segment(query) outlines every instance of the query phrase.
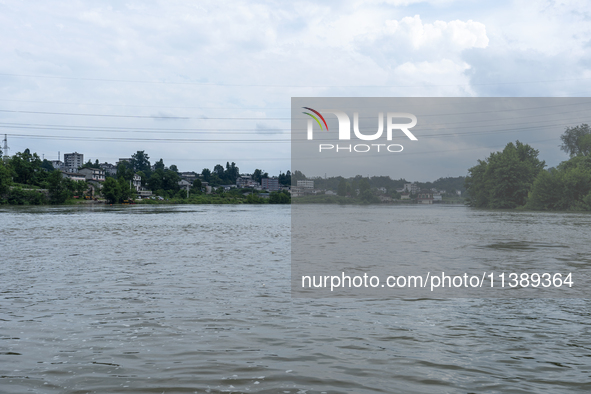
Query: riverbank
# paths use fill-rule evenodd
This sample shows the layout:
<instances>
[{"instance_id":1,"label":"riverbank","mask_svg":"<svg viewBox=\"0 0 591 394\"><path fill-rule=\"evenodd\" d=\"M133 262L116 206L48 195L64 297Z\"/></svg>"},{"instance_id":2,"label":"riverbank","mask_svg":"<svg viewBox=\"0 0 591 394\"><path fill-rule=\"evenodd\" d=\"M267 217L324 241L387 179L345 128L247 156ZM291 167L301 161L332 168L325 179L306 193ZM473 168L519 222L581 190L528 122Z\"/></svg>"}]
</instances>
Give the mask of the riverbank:
<instances>
[{"instance_id":1,"label":"riverbank","mask_svg":"<svg viewBox=\"0 0 591 394\"><path fill-rule=\"evenodd\" d=\"M298 197L292 200L294 204L327 204L350 205L408 205L417 204L416 200L412 199L382 201L374 195L372 199L365 199L361 197L349 197L334 195L324 195L311 195ZM465 199L461 198L454 198L452 199L445 199L434 204L456 204L465 205Z\"/></svg>"},{"instance_id":2,"label":"riverbank","mask_svg":"<svg viewBox=\"0 0 591 394\"><path fill-rule=\"evenodd\" d=\"M93 199L87 199L69 198L64 201L57 204L51 204L49 200L35 190L31 190L32 196L27 195L17 198L0 199L0 205L22 206L29 205L55 205L53 206L68 205L103 204L112 205L122 205L139 204L148 205L171 204L191 204L195 205L204 204L290 204L291 200L290 195L283 193L277 193L273 192L265 196L254 194L247 195L226 193L222 194L204 194L191 196L188 198L183 198L175 197L171 198L155 197L151 198L123 200L115 203L103 198Z\"/></svg>"}]
</instances>

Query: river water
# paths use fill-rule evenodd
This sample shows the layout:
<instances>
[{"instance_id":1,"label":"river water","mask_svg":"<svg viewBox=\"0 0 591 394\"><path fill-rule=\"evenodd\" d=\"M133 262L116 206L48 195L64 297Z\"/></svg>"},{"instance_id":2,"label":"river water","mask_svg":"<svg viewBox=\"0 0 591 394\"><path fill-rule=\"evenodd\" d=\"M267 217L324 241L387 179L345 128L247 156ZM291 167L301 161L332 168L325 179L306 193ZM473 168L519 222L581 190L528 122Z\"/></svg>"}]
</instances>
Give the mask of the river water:
<instances>
[{"instance_id":1,"label":"river water","mask_svg":"<svg viewBox=\"0 0 591 394\"><path fill-rule=\"evenodd\" d=\"M324 299L292 298L290 292L290 206L166 206L0 208L0 393L321 393L550 393L591 392L591 308L588 298L528 299L384 299L376 298ZM397 219L407 218L407 226L425 226L430 215L451 232L467 227L473 235L481 222L503 234L501 247L522 253L552 254L559 250L571 264L591 264L580 239L589 239L591 216L583 214L542 214L475 211L469 208L420 207L396 210ZM546 237L523 245L523 223ZM375 207L387 215L394 207ZM344 209L327 205L323 210ZM563 247L548 248L554 242Z\"/></svg>"}]
</instances>

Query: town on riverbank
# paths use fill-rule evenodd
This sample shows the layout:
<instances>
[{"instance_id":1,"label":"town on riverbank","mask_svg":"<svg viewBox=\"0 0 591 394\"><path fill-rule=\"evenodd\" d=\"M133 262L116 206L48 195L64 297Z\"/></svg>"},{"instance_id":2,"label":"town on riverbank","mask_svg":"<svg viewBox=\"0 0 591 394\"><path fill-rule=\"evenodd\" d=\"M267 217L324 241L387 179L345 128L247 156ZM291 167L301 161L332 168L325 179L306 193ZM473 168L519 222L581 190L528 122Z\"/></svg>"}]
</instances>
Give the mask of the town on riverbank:
<instances>
[{"instance_id":1,"label":"town on riverbank","mask_svg":"<svg viewBox=\"0 0 591 394\"><path fill-rule=\"evenodd\" d=\"M394 180L387 176L369 177L358 176L346 179L342 177L308 178L299 171L280 173L275 177L260 169L248 174L240 172L236 163L217 164L211 170L207 168L200 171L179 171L176 165L167 166L161 159L152 164L146 151L138 151L128 158L121 158L115 163L85 161L82 153L75 152L63 154L63 161L43 159L26 149L12 156L4 155L0 168L0 203L13 205L84 204L106 203L111 204L162 204L177 203L200 204L289 204L293 198L302 203L338 203L343 204L394 203L411 204L463 203L464 177L444 178L428 183L410 182L404 179Z\"/></svg>"},{"instance_id":2,"label":"town on riverbank","mask_svg":"<svg viewBox=\"0 0 591 394\"><path fill-rule=\"evenodd\" d=\"M561 137L561 148L571 157L554 168L546 168L546 163L538 158L539 151L519 141L508 143L502 152L495 152L468 170L468 176L440 178L432 182L410 182L405 179L392 180L389 176L321 177L307 177L298 170L281 172L276 177L256 168L252 174L241 173L235 162L215 165L212 170L205 168L199 172L180 172L175 164L168 166L161 159L152 164L146 151L138 151L128 158L121 158L115 163L84 161L84 154L76 152L64 154L64 160L49 161L26 149L10 157L5 150L0 163L0 204L21 205L96 203L121 204L162 204L175 203L198 204L286 204L293 203L356 204L467 204L476 208L499 209L561 210L591 211L591 128L586 124L567 128Z\"/></svg>"}]
</instances>

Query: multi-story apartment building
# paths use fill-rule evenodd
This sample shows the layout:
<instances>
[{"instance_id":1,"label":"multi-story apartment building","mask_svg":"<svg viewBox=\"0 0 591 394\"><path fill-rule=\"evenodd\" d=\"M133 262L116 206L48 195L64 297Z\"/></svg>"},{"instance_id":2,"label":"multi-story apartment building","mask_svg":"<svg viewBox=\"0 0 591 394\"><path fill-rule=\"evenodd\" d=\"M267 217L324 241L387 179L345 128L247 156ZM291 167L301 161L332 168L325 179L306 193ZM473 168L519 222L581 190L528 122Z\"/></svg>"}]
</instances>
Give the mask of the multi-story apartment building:
<instances>
[{"instance_id":1,"label":"multi-story apartment building","mask_svg":"<svg viewBox=\"0 0 591 394\"><path fill-rule=\"evenodd\" d=\"M81 167L84 163L84 155L76 152L72 153L68 153L64 154L64 167L68 169L77 169Z\"/></svg>"},{"instance_id":2,"label":"multi-story apartment building","mask_svg":"<svg viewBox=\"0 0 591 394\"><path fill-rule=\"evenodd\" d=\"M272 191L279 191L279 183L277 178L263 178L261 181L261 185L262 189Z\"/></svg>"}]
</instances>

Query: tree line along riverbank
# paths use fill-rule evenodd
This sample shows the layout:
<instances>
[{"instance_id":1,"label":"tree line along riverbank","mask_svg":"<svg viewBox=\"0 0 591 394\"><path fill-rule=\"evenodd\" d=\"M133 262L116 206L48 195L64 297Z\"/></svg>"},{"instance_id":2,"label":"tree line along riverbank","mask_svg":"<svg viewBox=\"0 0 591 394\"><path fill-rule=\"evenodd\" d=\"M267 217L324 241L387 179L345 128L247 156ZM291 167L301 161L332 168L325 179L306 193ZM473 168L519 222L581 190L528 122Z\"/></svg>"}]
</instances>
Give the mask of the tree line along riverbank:
<instances>
[{"instance_id":1,"label":"tree line along riverbank","mask_svg":"<svg viewBox=\"0 0 591 394\"><path fill-rule=\"evenodd\" d=\"M491 153L489 157L482 160L478 160L478 164L468 170L468 175L465 182L468 195L468 204L473 207L493 209L520 209L550 211L591 211L591 128L586 124L573 127L568 127L561 137L562 145L559 147L571 157L554 168L546 168L546 163L538 158L539 151L528 145L520 142L508 143L502 151Z\"/></svg>"}]
</instances>

